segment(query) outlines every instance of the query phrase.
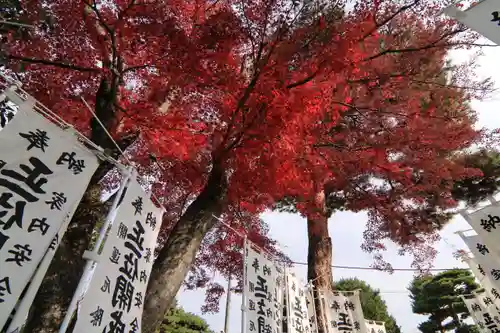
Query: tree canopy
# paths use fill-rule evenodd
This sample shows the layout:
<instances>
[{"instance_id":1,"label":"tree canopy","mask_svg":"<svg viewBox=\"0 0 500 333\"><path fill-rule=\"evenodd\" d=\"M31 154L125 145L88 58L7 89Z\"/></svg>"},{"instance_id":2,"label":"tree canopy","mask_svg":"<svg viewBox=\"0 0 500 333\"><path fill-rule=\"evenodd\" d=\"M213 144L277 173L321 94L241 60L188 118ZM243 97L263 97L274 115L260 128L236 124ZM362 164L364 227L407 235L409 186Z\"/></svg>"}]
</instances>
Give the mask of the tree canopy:
<instances>
[{"instance_id":1,"label":"tree canopy","mask_svg":"<svg viewBox=\"0 0 500 333\"><path fill-rule=\"evenodd\" d=\"M364 281L354 278L346 278L334 282L334 287L336 290L351 291L360 289L360 298L364 316L368 320L381 321L385 322L386 331L389 333L401 333L400 327L398 326L394 317L389 314L386 303L380 295L380 291L373 288Z\"/></svg>"},{"instance_id":2,"label":"tree canopy","mask_svg":"<svg viewBox=\"0 0 500 333\"><path fill-rule=\"evenodd\" d=\"M424 333L452 331L458 329L462 331L475 330L462 322L470 316L466 306L460 296L470 294L480 288L471 272L463 269L454 269L439 273L435 275L428 275L415 277L408 288L412 305L412 309L415 314L428 315L429 319L419 325L420 331ZM451 322L446 323L444 322L451 317Z\"/></svg>"},{"instance_id":3,"label":"tree canopy","mask_svg":"<svg viewBox=\"0 0 500 333\"><path fill-rule=\"evenodd\" d=\"M211 330L210 330L208 325L204 319L196 315L186 312L180 307L175 303L174 306L168 311L163 320L158 328L155 333L215 333Z\"/></svg>"}]
</instances>

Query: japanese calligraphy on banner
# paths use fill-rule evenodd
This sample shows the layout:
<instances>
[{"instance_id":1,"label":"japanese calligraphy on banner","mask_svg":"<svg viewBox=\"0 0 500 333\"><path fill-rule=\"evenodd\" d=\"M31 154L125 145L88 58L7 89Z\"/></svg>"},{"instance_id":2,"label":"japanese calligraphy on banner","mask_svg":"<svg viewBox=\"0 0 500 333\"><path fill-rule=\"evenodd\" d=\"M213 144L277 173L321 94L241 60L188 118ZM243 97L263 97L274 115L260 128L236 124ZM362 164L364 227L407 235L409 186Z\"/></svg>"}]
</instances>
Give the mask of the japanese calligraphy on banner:
<instances>
[{"instance_id":1,"label":"japanese calligraphy on banner","mask_svg":"<svg viewBox=\"0 0 500 333\"><path fill-rule=\"evenodd\" d=\"M478 235L470 236L465 236L461 233L460 235L465 243L469 248L475 259L478 264L482 274L493 283L493 285L497 291L500 290L500 263L495 253L483 244L481 239Z\"/></svg>"},{"instance_id":2,"label":"japanese calligraphy on banner","mask_svg":"<svg viewBox=\"0 0 500 333\"><path fill-rule=\"evenodd\" d=\"M498 5L498 0L484 0L476 3L475 5L464 11L458 10L455 4L449 7L443 12L446 14L472 29L481 34L495 43L500 45L500 36L498 35L498 31L500 24L500 9Z\"/></svg>"},{"instance_id":3,"label":"japanese calligraphy on banner","mask_svg":"<svg viewBox=\"0 0 500 333\"><path fill-rule=\"evenodd\" d=\"M463 259L468 265L476 279L479 280L480 285L485 289L486 293L493 301L496 307L500 308L500 296L499 289L497 289L491 279L487 276L485 271L483 267L479 264L472 258L467 257Z\"/></svg>"},{"instance_id":4,"label":"japanese calligraphy on banner","mask_svg":"<svg viewBox=\"0 0 500 333\"><path fill-rule=\"evenodd\" d=\"M500 331L500 318L496 315L492 314L484 305L484 304L481 300L477 298L478 295L475 295L476 297L462 297L463 300L475 324L480 328L482 332L490 332L494 333Z\"/></svg>"},{"instance_id":5,"label":"japanese calligraphy on banner","mask_svg":"<svg viewBox=\"0 0 500 333\"><path fill-rule=\"evenodd\" d=\"M367 331L359 297L359 291L346 292L325 292L324 295L326 303L325 313L328 325L327 326L329 333L345 332L355 332L366 333Z\"/></svg>"},{"instance_id":6,"label":"japanese calligraphy on banner","mask_svg":"<svg viewBox=\"0 0 500 333\"><path fill-rule=\"evenodd\" d=\"M163 210L154 206L135 179L131 180L127 188L121 204L117 210L114 221L105 243L87 292L83 299L74 331L76 333L115 332L140 333L143 303L150 272L152 267L154 251L162 217Z\"/></svg>"},{"instance_id":7,"label":"japanese calligraphy on banner","mask_svg":"<svg viewBox=\"0 0 500 333\"><path fill-rule=\"evenodd\" d=\"M366 320L365 322L367 330L367 333L386 333L385 323L383 322Z\"/></svg>"},{"instance_id":8,"label":"japanese calligraphy on banner","mask_svg":"<svg viewBox=\"0 0 500 333\"><path fill-rule=\"evenodd\" d=\"M312 331L309 323L309 318L307 309L306 294L306 289L303 283L294 275L288 272L287 271L286 278L287 311L288 317L288 333L308 333Z\"/></svg>"},{"instance_id":9,"label":"japanese calligraphy on banner","mask_svg":"<svg viewBox=\"0 0 500 333\"><path fill-rule=\"evenodd\" d=\"M98 165L98 160L94 155L80 144L72 133L63 130L32 110L28 102L20 105L19 110L14 118L0 133L0 286L0 327L2 327L19 299L20 295L32 276L67 216L81 199L91 177Z\"/></svg>"},{"instance_id":10,"label":"japanese calligraphy on banner","mask_svg":"<svg viewBox=\"0 0 500 333\"><path fill-rule=\"evenodd\" d=\"M466 220L477 233L482 240L482 244L488 245L490 251L494 252L498 255L500 255L500 247L498 240L500 237L500 206L490 205L472 213L465 215Z\"/></svg>"},{"instance_id":11,"label":"japanese calligraphy on banner","mask_svg":"<svg viewBox=\"0 0 500 333\"><path fill-rule=\"evenodd\" d=\"M315 309L314 298L314 293L312 287L310 287L306 289L306 301L308 318L310 327L310 330L312 333L316 333L317 331L316 313Z\"/></svg>"},{"instance_id":12,"label":"japanese calligraphy on banner","mask_svg":"<svg viewBox=\"0 0 500 333\"><path fill-rule=\"evenodd\" d=\"M285 283L283 270L262 254L253 249L250 242L247 242L245 246L245 258L244 279L245 283L244 292L245 305L243 318L245 327L245 332L268 333L282 333L283 307L283 294Z\"/></svg>"}]
</instances>

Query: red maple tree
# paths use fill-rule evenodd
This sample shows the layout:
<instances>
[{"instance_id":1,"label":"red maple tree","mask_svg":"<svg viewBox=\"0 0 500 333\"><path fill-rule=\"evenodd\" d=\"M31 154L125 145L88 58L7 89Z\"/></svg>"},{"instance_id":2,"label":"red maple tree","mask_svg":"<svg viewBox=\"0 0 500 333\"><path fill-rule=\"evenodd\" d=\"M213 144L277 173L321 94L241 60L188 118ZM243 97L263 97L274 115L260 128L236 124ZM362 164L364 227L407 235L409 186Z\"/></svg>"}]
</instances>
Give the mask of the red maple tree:
<instances>
[{"instance_id":1,"label":"red maple tree","mask_svg":"<svg viewBox=\"0 0 500 333\"><path fill-rule=\"evenodd\" d=\"M196 259L200 246L210 252L240 241L221 242L204 238L218 226L214 216L222 216L244 232L252 232L264 245L273 246L260 228L255 215L279 199L289 196L302 198L302 211L312 218L320 217L312 230L325 240L325 188L342 191L352 196L349 209L368 209L378 203L385 209L373 210L372 228L380 238L392 237L405 244L413 241L397 230L427 231L424 223L397 228L376 224L388 209L399 208L395 200L411 186L408 168L420 167L414 154L424 153L430 185L422 189L439 196L433 181L443 178L443 168L447 167L445 155L474 141L476 136L464 114L462 122L446 124L447 133L457 129L456 144L432 143L433 135L423 135L426 128L437 129L420 115L420 111L442 113L418 106L421 98L436 109L443 100L461 101L462 96L451 89L439 91L431 98L429 88L421 89L408 78L428 79L430 74L439 75L446 49L461 44L470 45L476 37L470 34L460 44L452 39L464 30L449 20L431 15L436 9L434 1L415 1L406 5L384 0L361 1L344 14L337 5L295 1L120 1L94 2L60 0L47 2L23 1L25 19L38 27L26 38L10 41L7 57L13 70L22 62L24 73L18 73L28 91L115 156L120 154L82 103L80 96L91 102L98 116L142 173L155 176L154 192L168 209L164 224L168 234L155 262L144 310L144 332L153 332L194 263L217 268L226 274L225 267L202 251ZM68 292L78 279L78 268L71 267L71 274L60 274L68 261L76 263L88 244L88 235L98 219L89 209L97 203L89 190L65 238L69 251L59 250L51 269L59 278L39 296L38 306L55 304L47 299L52 295L63 295L61 305L68 301ZM394 192L382 193L376 188L361 198L357 187L369 184L361 178L371 175L400 182ZM48 311L33 327L45 322L47 333L57 327L59 314ZM393 160L393 151L404 147L413 139L419 147L406 153L405 160ZM111 166L103 164L92 181L93 186L110 171ZM392 113L401 128L389 128L384 112ZM193 268L191 286L205 280L203 273ZM347 130L336 130L358 117L363 118L359 125L347 125ZM439 156L441 163L439 171L428 162ZM226 260L236 254L230 246L225 253ZM461 176L457 167L448 178ZM401 126L404 122L412 126L410 132ZM416 10L429 15L408 14Z\"/></svg>"}]
</instances>

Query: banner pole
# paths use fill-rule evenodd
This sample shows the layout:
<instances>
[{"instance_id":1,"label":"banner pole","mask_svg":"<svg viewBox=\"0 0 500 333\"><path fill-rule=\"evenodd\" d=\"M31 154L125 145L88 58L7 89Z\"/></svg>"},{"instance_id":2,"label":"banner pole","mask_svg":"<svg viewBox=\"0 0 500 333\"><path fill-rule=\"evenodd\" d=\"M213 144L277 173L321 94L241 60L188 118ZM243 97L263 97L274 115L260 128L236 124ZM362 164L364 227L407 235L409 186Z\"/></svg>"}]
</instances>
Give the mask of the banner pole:
<instances>
[{"instance_id":1,"label":"banner pole","mask_svg":"<svg viewBox=\"0 0 500 333\"><path fill-rule=\"evenodd\" d=\"M87 281L91 274L94 263L98 261L99 250L105 238L107 231L113 220L113 216L112 215L116 209L123 193L129 181L135 173L129 166L128 168L122 171L123 179L106 217L105 221L100 231L100 233L92 251L85 251L82 258L86 259L86 264L83 273L64 318L59 330L59 333L66 333L66 332L73 317L73 313L77 310L79 299L87 283Z\"/></svg>"},{"instance_id":2,"label":"banner pole","mask_svg":"<svg viewBox=\"0 0 500 333\"><path fill-rule=\"evenodd\" d=\"M247 265L246 258L247 242L247 236L245 235L243 242L243 277L244 277L242 294L241 313L241 333L245 333L245 327L246 297L246 288L248 283L247 278Z\"/></svg>"}]
</instances>

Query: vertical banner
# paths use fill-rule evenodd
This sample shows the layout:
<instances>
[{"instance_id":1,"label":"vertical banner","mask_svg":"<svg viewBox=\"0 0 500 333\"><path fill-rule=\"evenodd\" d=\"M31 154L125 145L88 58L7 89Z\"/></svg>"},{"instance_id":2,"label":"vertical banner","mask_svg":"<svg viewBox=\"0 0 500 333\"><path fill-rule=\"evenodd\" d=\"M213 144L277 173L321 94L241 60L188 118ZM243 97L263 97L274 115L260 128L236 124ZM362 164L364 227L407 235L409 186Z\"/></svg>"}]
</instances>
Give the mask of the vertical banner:
<instances>
[{"instance_id":1,"label":"vertical banner","mask_svg":"<svg viewBox=\"0 0 500 333\"><path fill-rule=\"evenodd\" d=\"M276 265L263 254L253 249L251 243L247 242L245 247L244 288L244 297L245 301L243 317L245 332L259 332L282 333L283 304L284 274L282 269Z\"/></svg>"},{"instance_id":2,"label":"vertical banner","mask_svg":"<svg viewBox=\"0 0 500 333\"><path fill-rule=\"evenodd\" d=\"M500 36L498 32L500 25L500 10L498 0L482 0L484 1L479 1L468 9L464 11L458 9L455 4L445 9L443 12L453 18L497 44L500 44Z\"/></svg>"},{"instance_id":3,"label":"vertical banner","mask_svg":"<svg viewBox=\"0 0 500 333\"><path fill-rule=\"evenodd\" d=\"M287 309L287 321L288 333L311 333L310 329L306 299L306 289L303 283L293 274L289 272L286 272L286 287Z\"/></svg>"},{"instance_id":4,"label":"vertical banner","mask_svg":"<svg viewBox=\"0 0 500 333\"><path fill-rule=\"evenodd\" d=\"M307 313L309 322L310 332L315 333L317 333L316 309L315 307L313 286L309 286L306 290L306 295Z\"/></svg>"},{"instance_id":5,"label":"vertical banner","mask_svg":"<svg viewBox=\"0 0 500 333\"><path fill-rule=\"evenodd\" d=\"M117 332L140 333L143 303L150 273L153 263L157 237L161 225L163 210L156 207L135 180L131 180L127 188L122 201L117 210L113 225L111 227L98 262L87 291L81 303L75 328L73 332L78 333Z\"/></svg>"},{"instance_id":6,"label":"vertical banner","mask_svg":"<svg viewBox=\"0 0 500 333\"><path fill-rule=\"evenodd\" d=\"M492 299L496 307L500 308L500 295L499 290L495 287L493 283L487 275L483 267L475 261L475 259L469 257L465 257L464 260L467 263L473 274L479 282L481 286L485 289L486 294Z\"/></svg>"},{"instance_id":7,"label":"vertical banner","mask_svg":"<svg viewBox=\"0 0 500 333\"><path fill-rule=\"evenodd\" d=\"M500 255L500 244L497 242L500 237L500 206L491 205L469 214L464 214L462 215L476 232L482 241L483 244L487 245L490 251L494 252L497 256Z\"/></svg>"},{"instance_id":8,"label":"vertical banner","mask_svg":"<svg viewBox=\"0 0 500 333\"><path fill-rule=\"evenodd\" d=\"M367 320L365 321L367 332L368 333L386 333L385 322L373 321Z\"/></svg>"},{"instance_id":9,"label":"vertical banner","mask_svg":"<svg viewBox=\"0 0 500 333\"><path fill-rule=\"evenodd\" d=\"M498 295L498 290L500 290L500 262L498 261L497 254L493 252L493 250L486 246L478 235L470 236L466 236L461 233L459 234L473 255L481 270L480 272L486 278L485 281L488 280L493 284L494 290L490 290Z\"/></svg>"},{"instance_id":10,"label":"vertical banner","mask_svg":"<svg viewBox=\"0 0 500 333\"><path fill-rule=\"evenodd\" d=\"M72 133L63 130L32 110L32 103L24 102L19 106L19 110L14 118L0 133L0 260L1 264L0 275L0 328L3 326L19 299L22 292L31 278L64 221L81 199L98 164L97 157L81 145Z\"/></svg>"},{"instance_id":11,"label":"vertical banner","mask_svg":"<svg viewBox=\"0 0 500 333\"><path fill-rule=\"evenodd\" d=\"M496 332L500 331L500 320L497 316L493 316L484 305L482 301L479 298L478 300L477 295L468 295L467 297L461 296L475 324L484 332Z\"/></svg>"},{"instance_id":12,"label":"vertical banner","mask_svg":"<svg viewBox=\"0 0 500 333\"><path fill-rule=\"evenodd\" d=\"M327 303L326 314L329 325L329 332L356 332L365 333L367 331L359 297L359 291L344 291L340 292L336 291L337 292L326 292L325 294Z\"/></svg>"}]
</instances>

